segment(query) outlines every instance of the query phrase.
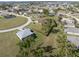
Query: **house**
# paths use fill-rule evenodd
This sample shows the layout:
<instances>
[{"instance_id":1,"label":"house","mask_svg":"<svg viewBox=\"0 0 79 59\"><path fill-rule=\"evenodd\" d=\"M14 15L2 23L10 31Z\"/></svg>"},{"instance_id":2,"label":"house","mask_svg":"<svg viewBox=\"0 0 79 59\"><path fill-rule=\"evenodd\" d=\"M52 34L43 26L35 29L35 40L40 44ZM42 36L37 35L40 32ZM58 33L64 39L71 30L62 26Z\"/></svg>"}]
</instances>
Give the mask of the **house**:
<instances>
[{"instance_id":1,"label":"house","mask_svg":"<svg viewBox=\"0 0 79 59\"><path fill-rule=\"evenodd\" d=\"M71 28L65 28L64 31L65 32L68 34L77 35L79 35L79 28L69 27Z\"/></svg>"},{"instance_id":2,"label":"house","mask_svg":"<svg viewBox=\"0 0 79 59\"><path fill-rule=\"evenodd\" d=\"M64 27L75 27L75 23L74 25L75 21L76 20L69 18L64 18L60 21L64 24Z\"/></svg>"},{"instance_id":3,"label":"house","mask_svg":"<svg viewBox=\"0 0 79 59\"><path fill-rule=\"evenodd\" d=\"M35 34L30 30L32 29L26 28L28 29L24 29L16 33L16 35L20 38L18 39L22 40L27 37L33 35L31 34Z\"/></svg>"},{"instance_id":4,"label":"house","mask_svg":"<svg viewBox=\"0 0 79 59\"><path fill-rule=\"evenodd\" d=\"M39 13L43 13L43 9L39 9L38 11Z\"/></svg>"},{"instance_id":5,"label":"house","mask_svg":"<svg viewBox=\"0 0 79 59\"><path fill-rule=\"evenodd\" d=\"M61 10L57 12L57 16L62 15L63 16L69 12Z\"/></svg>"},{"instance_id":6,"label":"house","mask_svg":"<svg viewBox=\"0 0 79 59\"><path fill-rule=\"evenodd\" d=\"M2 10L4 11L0 11L0 16L4 16L9 15L9 12Z\"/></svg>"}]
</instances>

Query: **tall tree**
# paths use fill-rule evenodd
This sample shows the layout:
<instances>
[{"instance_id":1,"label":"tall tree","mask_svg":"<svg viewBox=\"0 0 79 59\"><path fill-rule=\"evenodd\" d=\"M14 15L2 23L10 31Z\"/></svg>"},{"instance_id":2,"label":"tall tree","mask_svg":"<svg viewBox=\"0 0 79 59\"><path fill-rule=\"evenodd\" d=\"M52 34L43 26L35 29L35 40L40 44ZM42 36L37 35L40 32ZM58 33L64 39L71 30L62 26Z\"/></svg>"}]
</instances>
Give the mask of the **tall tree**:
<instances>
[{"instance_id":1,"label":"tall tree","mask_svg":"<svg viewBox=\"0 0 79 59\"><path fill-rule=\"evenodd\" d=\"M34 36L30 36L26 38L19 42L18 47L19 45L19 49L20 49L18 54L16 55L19 56L29 56L30 52L31 54L30 48L35 41L35 37Z\"/></svg>"}]
</instances>

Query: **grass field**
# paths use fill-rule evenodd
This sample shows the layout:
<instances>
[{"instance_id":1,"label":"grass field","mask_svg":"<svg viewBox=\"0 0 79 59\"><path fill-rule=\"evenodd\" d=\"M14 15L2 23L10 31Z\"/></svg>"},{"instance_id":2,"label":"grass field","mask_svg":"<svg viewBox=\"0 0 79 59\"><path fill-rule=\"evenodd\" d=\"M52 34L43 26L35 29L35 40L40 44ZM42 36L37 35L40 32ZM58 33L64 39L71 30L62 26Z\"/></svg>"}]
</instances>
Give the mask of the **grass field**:
<instances>
[{"instance_id":1,"label":"grass field","mask_svg":"<svg viewBox=\"0 0 79 59\"><path fill-rule=\"evenodd\" d=\"M17 45L19 41L19 39L16 35L17 30L15 30L15 31L3 33L0 33L0 56L16 56L16 55L18 52L18 46Z\"/></svg>"},{"instance_id":2,"label":"grass field","mask_svg":"<svg viewBox=\"0 0 79 59\"><path fill-rule=\"evenodd\" d=\"M16 56L18 54L19 49L17 44L19 43L19 38L16 36L16 33L19 30L11 31L12 32L0 33L0 56ZM44 43L46 36L44 36L42 33L38 32L40 30L40 26L38 31L36 31L37 29L35 30L35 28L40 25L39 24L37 25L36 24L31 24L31 25L29 25L28 27L34 30L37 36L36 41L31 48L35 48L43 43ZM33 26L33 27L32 26ZM36 27L35 26L36 26Z\"/></svg>"},{"instance_id":3,"label":"grass field","mask_svg":"<svg viewBox=\"0 0 79 59\"><path fill-rule=\"evenodd\" d=\"M19 43L19 39L16 35L17 30L14 31L5 33L0 33L0 56L16 56L17 55L19 50L17 44ZM30 25L25 28L27 28L28 27L34 31L37 37L35 40L35 43L33 43L31 48L30 49L36 48L39 47L51 46L55 48L59 45L61 45L57 42L58 36L59 34L60 36L60 33L58 34L59 33L55 34L51 33L48 37L43 34L42 31L42 26L39 24L37 23L33 24L35 23L31 23ZM56 52L58 51L53 50ZM48 54L48 53L47 52L47 54Z\"/></svg>"},{"instance_id":4,"label":"grass field","mask_svg":"<svg viewBox=\"0 0 79 59\"><path fill-rule=\"evenodd\" d=\"M16 32L19 30L17 30L13 31L4 33L0 33L0 56L16 56L18 52L19 51L17 43L18 44L19 43L19 39L16 34ZM0 20L0 29L6 29L14 27L19 26L27 22L27 19L22 17L15 17L17 18L8 19L4 19Z\"/></svg>"},{"instance_id":5,"label":"grass field","mask_svg":"<svg viewBox=\"0 0 79 59\"><path fill-rule=\"evenodd\" d=\"M59 46L61 46L61 43L58 42L59 38L59 35L62 34L61 36L61 38L63 34L60 32L56 33L52 33L48 36L46 36L42 33L43 29L42 31L42 26L38 23L33 24L35 23L31 23L28 27L32 29L35 33L37 36L36 41L33 45L32 43L32 47L29 49L37 48L38 47L42 47L51 46L56 49L52 50L55 54L52 53L52 55L58 54L61 48ZM63 29L60 23L59 22L59 26L57 28L61 29L59 30L63 32ZM47 55L51 55L48 53L44 54ZM57 48L59 47L59 49ZM64 39L64 38L63 37L63 39Z\"/></svg>"},{"instance_id":6,"label":"grass field","mask_svg":"<svg viewBox=\"0 0 79 59\"><path fill-rule=\"evenodd\" d=\"M43 34L42 31L42 26L41 25L37 23L35 24L31 23L28 27L32 29L34 32L35 30L35 32L37 36L35 44L34 43L33 48L37 47L38 46L45 46L50 45L54 46L52 45L56 46L56 44L57 44L55 39L57 39L57 35L56 34L54 35L52 34L49 36L48 37Z\"/></svg>"},{"instance_id":7,"label":"grass field","mask_svg":"<svg viewBox=\"0 0 79 59\"><path fill-rule=\"evenodd\" d=\"M1 58L3 56L16 56L18 53L19 49L17 44L18 44L20 40L19 39L16 35L16 32L19 30L17 30L13 31L4 33L0 33L0 54ZM36 41L31 48L34 48L38 46L43 43L43 41L46 37L44 35L37 31L35 31L35 32L37 36ZM30 25L29 28L31 27ZM35 26L32 24L34 26L32 28Z\"/></svg>"},{"instance_id":8,"label":"grass field","mask_svg":"<svg viewBox=\"0 0 79 59\"><path fill-rule=\"evenodd\" d=\"M17 18L7 19L0 20L0 29L2 30L3 29L7 29L19 26L27 22L27 19L22 17L15 17Z\"/></svg>"},{"instance_id":9,"label":"grass field","mask_svg":"<svg viewBox=\"0 0 79 59\"><path fill-rule=\"evenodd\" d=\"M2 16L0 16L0 20L4 19L4 17Z\"/></svg>"}]
</instances>

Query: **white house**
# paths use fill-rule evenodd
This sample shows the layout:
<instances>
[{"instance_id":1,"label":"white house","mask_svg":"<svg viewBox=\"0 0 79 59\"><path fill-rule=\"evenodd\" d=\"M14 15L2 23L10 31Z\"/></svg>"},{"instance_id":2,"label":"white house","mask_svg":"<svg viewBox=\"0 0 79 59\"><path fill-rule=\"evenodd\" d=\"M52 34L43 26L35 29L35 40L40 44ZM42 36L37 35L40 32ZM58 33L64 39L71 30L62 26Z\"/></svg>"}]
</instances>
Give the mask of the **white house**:
<instances>
[{"instance_id":1,"label":"white house","mask_svg":"<svg viewBox=\"0 0 79 59\"><path fill-rule=\"evenodd\" d=\"M34 34L28 27L27 29L23 29L23 30L17 32L16 34L19 38L21 40L33 34Z\"/></svg>"}]
</instances>

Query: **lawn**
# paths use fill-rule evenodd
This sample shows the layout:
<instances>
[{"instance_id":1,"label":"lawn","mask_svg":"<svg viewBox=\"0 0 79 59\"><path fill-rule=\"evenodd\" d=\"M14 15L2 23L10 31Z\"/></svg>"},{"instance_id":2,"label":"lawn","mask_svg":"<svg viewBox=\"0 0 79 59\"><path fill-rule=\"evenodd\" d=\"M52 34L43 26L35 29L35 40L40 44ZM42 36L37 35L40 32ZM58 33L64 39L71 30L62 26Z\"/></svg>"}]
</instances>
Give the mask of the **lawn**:
<instances>
[{"instance_id":1,"label":"lawn","mask_svg":"<svg viewBox=\"0 0 79 59\"><path fill-rule=\"evenodd\" d=\"M0 29L2 30L3 29L7 29L19 26L27 22L27 19L22 17L17 17L10 19L6 19L0 20Z\"/></svg>"},{"instance_id":2,"label":"lawn","mask_svg":"<svg viewBox=\"0 0 79 59\"><path fill-rule=\"evenodd\" d=\"M0 33L0 56L16 56L18 53L19 52L19 49L17 44L19 43L19 38L16 36L16 33L19 30L11 31L12 32ZM42 44L45 40L44 39L47 37L42 34L41 32L37 32L40 31L41 28L41 25L40 24L34 24L32 23L32 24L30 24L28 27L34 30L35 33L36 33L37 36L36 41L31 48L34 48ZM39 29L38 31L37 29ZM39 27L38 26L39 26ZM37 27L38 27L38 28Z\"/></svg>"},{"instance_id":3,"label":"lawn","mask_svg":"<svg viewBox=\"0 0 79 59\"><path fill-rule=\"evenodd\" d=\"M5 33L0 33L0 56L2 57L3 56L7 56L5 57L10 56L16 56L16 55L18 52L18 48L17 44L19 41L19 39L16 35L17 30L14 31Z\"/></svg>"},{"instance_id":4,"label":"lawn","mask_svg":"<svg viewBox=\"0 0 79 59\"><path fill-rule=\"evenodd\" d=\"M3 56L7 56L5 57L10 56L16 56L19 50L17 43L18 44L19 43L19 39L16 34L16 32L19 30L17 30L13 31L4 33L0 33L0 56L2 57ZM8 19L4 19L0 20L0 29L7 29L19 26L27 22L27 19L22 17L15 17L17 18Z\"/></svg>"},{"instance_id":5,"label":"lawn","mask_svg":"<svg viewBox=\"0 0 79 59\"><path fill-rule=\"evenodd\" d=\"M40 31L42 31L42 27L41 24L37 23L32 23L29 25L25 27L28 27L34 30L42 32Z\"/></svg>"},{"instance_id":6,"label":"lawn","mask_svg":"<svg viewBox=\"0 0 79 59\"><path fill-rule=\"evenodd\" d=\"M33 24L35 23L31 23L30 25L25 28L27 28L28 27L34 31L37 37L36 40L35 44L33 45L33 49L34 48L39 45L45 42L42 41L47 37L42 33L42 28L41 30L42 26L39 24L37 23Z\"/></svg>"},{"instance_id":7,"label":"lawn","mask_svg":"<svg viewBox=\"0 0 79 59\"><path fill-rule=\"evenodd\" d=\"M2 16L0 16L0 20L4 19L4 17Z\"/></svg>"}]
</instances>

